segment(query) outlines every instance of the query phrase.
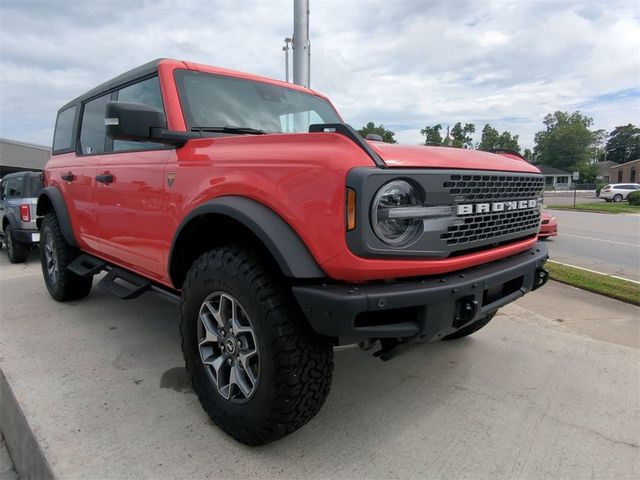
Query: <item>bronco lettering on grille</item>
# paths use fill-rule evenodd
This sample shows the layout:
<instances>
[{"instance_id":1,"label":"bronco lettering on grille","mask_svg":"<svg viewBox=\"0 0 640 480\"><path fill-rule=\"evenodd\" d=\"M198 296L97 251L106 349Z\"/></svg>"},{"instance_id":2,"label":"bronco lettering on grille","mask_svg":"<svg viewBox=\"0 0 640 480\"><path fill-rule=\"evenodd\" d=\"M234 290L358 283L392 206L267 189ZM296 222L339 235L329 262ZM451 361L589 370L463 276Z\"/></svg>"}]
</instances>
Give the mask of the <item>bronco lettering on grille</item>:
<instances>
[{"instance_id":1,"label":"bronco lettering on grille","mask_svg":"<svg viewBox=\"0 0 640 480\"><path fill-rule=\"evenodd\" d=\"M529 209L538 207L538 200L534 199L527 200L511 201L470 204L463 204L457 205L457 215L467 215L477 213L486 213L508 211Z\"/></svg>"}]
</instances>

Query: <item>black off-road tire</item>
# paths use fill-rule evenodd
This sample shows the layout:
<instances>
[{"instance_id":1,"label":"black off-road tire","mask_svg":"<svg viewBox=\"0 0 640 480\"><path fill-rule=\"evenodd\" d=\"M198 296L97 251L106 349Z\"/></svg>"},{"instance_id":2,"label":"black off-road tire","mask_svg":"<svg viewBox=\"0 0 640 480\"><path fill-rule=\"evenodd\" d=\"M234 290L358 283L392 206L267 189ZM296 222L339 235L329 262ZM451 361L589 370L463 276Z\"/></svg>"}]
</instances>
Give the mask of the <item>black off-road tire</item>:
<instances>
[{"instance_id":1,"label":"black off-road tire","mask_svg":"<svg viewBox=\"0 0 640 480\"><path fill-rule=\"evenodd\" d=\"M470 335L476 332L487 325L494 317L496 315L497 311L496 311L464 327L450 335L443 337L443 340L453 340L465 337Z\"/></svg>"},{"instance_id":2,"label":"black off-road tire","mask_svg":"<svg viewBox=\"0 0 640 480\"><path fill-rule=\"evenodd\" d=\"M66 268L80 253L78 249L68 244L61 232L56 216L52 213L47 213L44 218L41 227L40 257L43 276L46 287L50 295L56 300L61 302L82 299L91 292L93 277L86 278L80 277ZM57 268L52 275L48 269L47 248L54 253L57 264Z\"/></svg>"},{"instance_id":3,"label":"black off-road tire","mask_svg":"<svg viewBox=\"0 0 640 480\"><path fill-rule=\"evenodd\" d=\"M277 440L303 426L317 414L329 393L334 365L332 345L329 340L314 333L307 324L288 287L283 282L280 274L259 259L257 254L242 246L227 246L215 249L201 256L189 270L182 289L181 320L182 349L193 387L204 409L216 425L239 442L253 446L262 445ZM255 336L259 359L259 375L252 395L239 404L225 398L218 390L200 356L198 330L200 308L213 292L225 292L238 301L251 321Z\"/></svg>"},{"instance_id":4,"label":"black off-road tire","mask_svg":"<svg viewBox=\"0 0 640 480\"><path fill-rule=\"evenodd\" d=\"M9 224L5 229L5 240L7 243L7 255L10 262L15 264L18 263L23 263L26 259L28 255L29 251L29 245L21 243L15 240L12 236L12 228Z\"/></svg>"}]
</instances>

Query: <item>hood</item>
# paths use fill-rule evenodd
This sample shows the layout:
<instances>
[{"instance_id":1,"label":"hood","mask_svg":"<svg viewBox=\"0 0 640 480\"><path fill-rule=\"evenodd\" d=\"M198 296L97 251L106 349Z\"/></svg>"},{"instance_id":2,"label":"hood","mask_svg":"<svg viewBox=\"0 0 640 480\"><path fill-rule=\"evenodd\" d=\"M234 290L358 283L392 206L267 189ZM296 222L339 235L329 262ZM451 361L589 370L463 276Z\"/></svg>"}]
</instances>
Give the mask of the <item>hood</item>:
<instances>
[{"instance_id":1,"label":"hood","mask_svg":"<svg viewBox=\"0 0 640 480\"><path fill-rule=\"evenodd\" d=\"M513 155L501 154L494 154L481 151L456 148L429 146L413 146L385 143L374 141L368 141L368 143L375 152L379 154L389 168L439 168L502 171L532 173L540 173L537 167Z\"/></svg>"}]
</instances>

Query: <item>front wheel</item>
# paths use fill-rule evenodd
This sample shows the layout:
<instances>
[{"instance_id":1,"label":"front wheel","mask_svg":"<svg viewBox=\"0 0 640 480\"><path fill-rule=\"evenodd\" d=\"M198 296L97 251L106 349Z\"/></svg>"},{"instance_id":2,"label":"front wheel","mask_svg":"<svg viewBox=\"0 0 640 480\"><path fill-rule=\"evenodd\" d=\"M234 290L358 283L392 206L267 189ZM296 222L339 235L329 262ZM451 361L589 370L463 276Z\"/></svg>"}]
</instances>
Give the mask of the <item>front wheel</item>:
<instances>
[{"instance_id":1,"label":"front wheel","mask_svg":"<svg viewBox=\"0 0 640 480\"><path fill-rule=\"evenodd\" d=\"M278 439L302 426L317 414L329 393L333 369L333 349L329 340L314 333L307 324L292 295L278 274L273 272L246 248L229 246L215 249L201 256L189 270L182 290L181 319L182 349L194 389L203 407L215 424L238 441L250 445L262 445Z\"/></svg>"},{"instance_id":2,"label":"front wheel","mask_svg":"<svg viewBox=\"0 0 640 480\"><path fill-rule=\"evenodd\" d=\"M12 234L13 228L8 224L5 230L5 239L7 246L7 255L10 262L15 264L18 263L23 263L26 259L28 255L29 250L29 246L25 244L19 242L14 239Z\"/></svg>"},{"instance_id":3,"label":"front wheel","mask_svg":"<svg viewBox=\"0 0 640 480\"><path fill-rule=\"evenodd\" d=\"M494 317L496 315L497 311L496 311L464 327L450 335L443 337L443 340L452 340L462 338L470 335L476 332L487 325Z\"/></svg>"},{"instance_id":4,"label":"front wheel","mask_svg":"<svg viewBox=\"0 0 640 480\"><path fill-rule=\"evenodd\" d=\"M622 201L623 199L622 195L618 194L617 194L613 197L613 201L616 203L618 203Z\"/></svg>"},{"instance_id":5,"label":"front wheel","mask_svg":"<svg viewBox=\"0 0 640 480\"><path fill-rule=\"evenodd\" d=\"M61 301L77 300L85 297L89 294L92 287L92 278L82 278L66 268L78 255L78 250L67 243L61 231L55 214L49 213L43 218L41 229L40 258L44 281L48 291L55 300Z\"/></svg>"}]
</instances>

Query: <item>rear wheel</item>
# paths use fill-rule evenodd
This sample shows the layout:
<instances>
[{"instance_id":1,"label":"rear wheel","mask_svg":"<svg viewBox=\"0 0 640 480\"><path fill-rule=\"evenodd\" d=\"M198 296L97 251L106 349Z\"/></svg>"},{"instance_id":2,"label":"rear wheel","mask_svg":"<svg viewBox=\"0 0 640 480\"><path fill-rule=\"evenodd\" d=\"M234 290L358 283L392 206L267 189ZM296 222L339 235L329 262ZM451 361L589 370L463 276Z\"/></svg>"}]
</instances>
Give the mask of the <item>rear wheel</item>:
<instances>
[{"instance_id":1,"label":"rear wheel","mask_svg":"<svg viewBox=\"0 0 640 480\"><path fill-rule=\"evenodd\" d=\"M623 199L623 198L621 194L617 194L613 197L613 201L617 203L622 201Z\"/></svg>"},{"instance_id":2,"label":"rear wheel","mask_svg":"<svg viewBox=\"0 0 640 480\"><path fill-rule=\"evenodd\" d=\"M5 230L5 239L7 246L7 255L11 263L23 263L26 259L28 255L29 249L29 245L24 244L17 241L13 238L12 233L12 227L8 224Z\"/></svg>"},{"instance_id":3,"label":"rear wheel","mask_svg":"<svg viewBox=\"0 0 640 480\"><path fill-rule=\"evenodd\" d=\"M194 264L188 273L182 292L182 349L194 389L205 411L219 427L238 441L250 445L262 445L278 439L304 425L320 410L330 390L333 367L333 350L330 341L314 333L306 323L289 290L281 281L280 276L258 260L258 256L241 247L221 247L204 254Z\"/></svg>"},{"instance_id":4,"label":"rear wheel","mask_svg":"<svg viewBox=\"0 0 640 480\"><path fill-rule=\"evenodd\" d=\"M470 335L476 332L485 326L493 319L497 312L496 311L464 327L450 335L443 337L443 340L452 340L462 338Z\"/></svg>"},{"instance_id":5,"label":"rear wheel","mask_svg":"<svg viewBox=\"0 0 640 480\"><path fill-rule=\"evenodd\" d=\"M56 216L52 213L47 213L43 219L41 229L40 257L43 276L47 289L52 297L59 301L77 300L85 297L89 294L92 287L92 277L86 278L80 277L66 268L78 255L80 251L68 244L61 232Z\"/></svg>"}]
</instances>

